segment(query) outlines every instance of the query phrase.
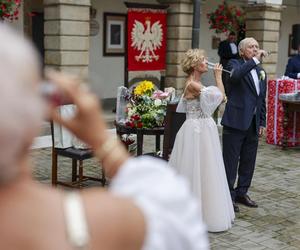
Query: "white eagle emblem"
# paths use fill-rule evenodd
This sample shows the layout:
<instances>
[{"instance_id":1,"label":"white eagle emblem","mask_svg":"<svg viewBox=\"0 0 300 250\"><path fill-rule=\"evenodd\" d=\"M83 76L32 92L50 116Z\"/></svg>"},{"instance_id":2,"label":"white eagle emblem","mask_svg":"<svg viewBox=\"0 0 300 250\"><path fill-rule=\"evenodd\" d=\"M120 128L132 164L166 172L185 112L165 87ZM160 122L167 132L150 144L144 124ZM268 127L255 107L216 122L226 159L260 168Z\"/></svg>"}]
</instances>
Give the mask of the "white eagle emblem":
<instances>
[{"instance_id":1,"label":"white eagle emblem","mask_svg":"<svg viewBox=\"0 0 300 250\"><path fill-rule=\"evenodd\" d=\"M162 24L160 24L160 21L156 21L156 22L152 24L151 29L150 26L151 23L149 19L145 21L146 26L146 30L142 23L136 20L135 21L131 34L131 39L132 41L131 46L135 48L141 52L138 56L135 56L136 61L148 62L152 62L154 60L153 59L157 61L159 59L159 55L156 55L154 51L162 46L163 33Z\"/></svg>"}]
</instances>

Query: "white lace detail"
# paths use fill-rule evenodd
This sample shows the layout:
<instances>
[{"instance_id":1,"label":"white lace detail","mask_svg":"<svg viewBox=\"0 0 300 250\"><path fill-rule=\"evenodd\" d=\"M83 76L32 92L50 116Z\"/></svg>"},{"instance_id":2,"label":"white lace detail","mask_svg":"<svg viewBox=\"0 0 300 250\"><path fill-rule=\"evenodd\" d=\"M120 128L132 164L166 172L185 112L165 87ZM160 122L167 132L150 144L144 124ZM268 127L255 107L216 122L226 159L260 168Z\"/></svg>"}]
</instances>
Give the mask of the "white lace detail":
<instances>
[{"instance_id":1,"label":"white lace detail","mask_svg":"<svg viewBox=\"0 0 300 250\"><path fill-rule=\"evenodd\" d=\"M186 100L186 118L189 119L209 118L210 116L203 112L203 110L200 103L199 99L195 99L193 100Z\"/></svg>"},{"instance_id":2,"label":"white lace detail","mask_svg":"<svg viewBox=\"0 0 300 250\"><path fill-rule=\"evenodd\" d=\"M202 89L200 97L200 105L203 113L207 115L207 116L211 116L218 106L220 105L223 100L223 95L221 91L215 86L210 86Z\"/></svg>"},{"instance_id":3,"label":"white lace detail","mask_svg":"<svg viewBox=\"0 0 300 250\"><path fill-rule=\"evenodd\" d=\"M185 113L187 114L187 119L193 119L208 118L212 115L215 110L221 103L223 99L223 96L221 92L217 87L213 86L208 86L210 87L206 87L202 88L201 93L199 97L195 99L189 100L186 99L182 96L178 104L176 112Z\"/></svg>"}]
</instances>

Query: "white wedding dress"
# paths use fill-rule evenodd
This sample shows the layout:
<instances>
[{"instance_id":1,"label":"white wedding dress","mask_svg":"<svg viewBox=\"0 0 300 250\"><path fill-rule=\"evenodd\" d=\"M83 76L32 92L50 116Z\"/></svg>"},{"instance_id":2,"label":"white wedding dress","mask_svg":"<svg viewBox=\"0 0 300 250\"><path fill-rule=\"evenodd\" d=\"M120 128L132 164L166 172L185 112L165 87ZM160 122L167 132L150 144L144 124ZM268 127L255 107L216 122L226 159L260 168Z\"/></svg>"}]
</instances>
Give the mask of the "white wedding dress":
<instances>
[{"instance_id":1,"label":"white wedding dress","mask_svg":"<svg viewBox=\"0 0 300 250\"><path fill-rule=\"evenodd\" d=\"M235 216L234 214L232 202L227 182L217 127L211 115L222 101L223 96L220 90L214 86L209 86L202 89L200 96L196 99L188 100L182 97L177 108L177 112L186 112L186 120L177 134L172 153L170 157L169 164L177 170L180 174L185 176L189 179L193 193L195 194L201 203L203 219L207 226L209 232L218 232L227 230L231 227Z\"/></svg>"}]
</instances>

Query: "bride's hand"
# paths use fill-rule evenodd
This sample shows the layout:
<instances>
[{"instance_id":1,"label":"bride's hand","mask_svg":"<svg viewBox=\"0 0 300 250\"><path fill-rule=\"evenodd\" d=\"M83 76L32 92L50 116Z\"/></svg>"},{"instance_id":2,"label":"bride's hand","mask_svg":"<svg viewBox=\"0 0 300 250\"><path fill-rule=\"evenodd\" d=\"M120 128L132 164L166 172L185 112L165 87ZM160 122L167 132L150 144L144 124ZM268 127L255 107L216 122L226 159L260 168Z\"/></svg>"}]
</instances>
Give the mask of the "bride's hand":
<instances>
[{"instance_id":1,"label":"bride's hand","mask_svg":"<svg viewBox=\"0 0 300 250\"><path fill-rule=\"evenodd\" d=\"M216 78L222 77L222 71L223 67L220 63L216 63L213 70L214 70L215 79Z\"/></svg>"}]
</instances>

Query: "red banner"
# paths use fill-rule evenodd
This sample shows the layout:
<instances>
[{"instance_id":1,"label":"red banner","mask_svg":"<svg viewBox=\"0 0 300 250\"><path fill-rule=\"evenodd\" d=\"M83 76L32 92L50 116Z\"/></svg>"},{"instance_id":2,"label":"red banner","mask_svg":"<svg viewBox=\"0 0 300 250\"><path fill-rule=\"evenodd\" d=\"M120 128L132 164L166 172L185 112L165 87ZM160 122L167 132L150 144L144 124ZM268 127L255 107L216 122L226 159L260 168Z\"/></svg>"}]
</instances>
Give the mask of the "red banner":
<instances>
[{"instance_id":1,"label":"red banner","mask_svg":"<svg viewBox=\"0 0 300 250\"><path fill-rule=\"evenodd\" d=\"M167 14L166 10L157 9L139 8L132 8L128 10L128 25L127 29L128 33L128 43L127 41L128 47L127 53L128 63L128 71L158 70L165 70L166 50Z\"/></svg>"}]
</instances>

